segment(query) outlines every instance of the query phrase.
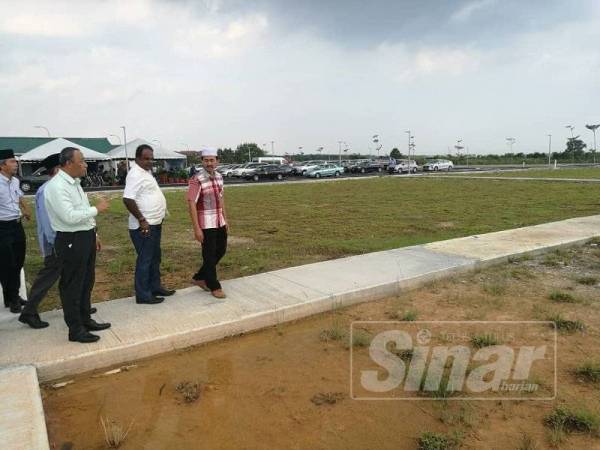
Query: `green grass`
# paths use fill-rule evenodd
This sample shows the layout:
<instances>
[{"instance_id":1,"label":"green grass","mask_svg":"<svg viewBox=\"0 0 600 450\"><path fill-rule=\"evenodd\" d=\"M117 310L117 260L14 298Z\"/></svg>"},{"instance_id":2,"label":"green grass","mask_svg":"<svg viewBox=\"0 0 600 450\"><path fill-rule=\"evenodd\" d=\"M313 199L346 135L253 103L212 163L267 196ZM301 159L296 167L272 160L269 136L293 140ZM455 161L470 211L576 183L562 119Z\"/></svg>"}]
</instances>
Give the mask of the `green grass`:
<instances>
[{"instance_id":1,"label":"green grass","mask_svg":"<svg viewBox=\"0 0 600 450\"><path fill-rule=\"evenodd\" d=\"M600 362L589 361L584 363L580 366L575 369L576 376L588 382L596 383L600 383Z\"/></svg>"},{"instance_id":2,"label":"green grass","mask_svg":"<svg viewBox=\"0 0 600 450\"><path fill-rule=\"evenodd\" d=\"M370 345L372 336L365 331L361 330L357 330L352 332L352 347L357 347L364 348Z\"/></svg>"},{"instance_id":3,"label":"green grass","mask_svg":"<svg viewBox=\"0 0 600 450\"><path fill-rule=\"evenodd\" d=\"M568 433L578 432L583 433L597 434L600 429L600 417L596 414L590 411L584 410L572 410L562 407L558 407L553 410L552 413L545 417L544 422L547 426L555 430Z\"/></svg>"},{"instance_id":4,"label":"green grass","mask_svg":"<svg viewBox=\"0 0 600 450\"><path fill-rule=\"evenodd\" d=\"M450 435L442 433L424 432L418 439L418 450L452 450L458 448L462 442L462 438L460 434L454 433Z\"/></svg>"},{"instance_id":5,"label":"green grass","mask_svg":"<svg viewBox=\"0 0 600 450\"><path fill-rule=\"evenodd\" d=\"M319 335L320 340L325 342L332 341L338 341L343 339L346 335L346 331L342 324L338 321L334 320L331 327L322 330Z\"/></svg>"},{"instance_id":6,"label":"green grass","mask_svg":"<svg viewBox=\"0 0 600 450\"><path fill-rule=\"evenodd\" d=\"M560 303L577 303L580 301L577 299L572 295L568 293L560 291L552 291L549 295L549 299L555 302Z\"/></svg>"},{"instance_id":7,"label":"green grass","mask_svg":"<svg viewBox=\"0 0 600 450\"><path fill-rule=\"evenodd\" d=\"M537 169L513 171L508 172L506 171L491 173L479 174L475 173L476 176L493 177L524 177L543 178L590 179L596 179L600 178L600 168L561 168L557 169Z\"/></svg>"},{"instance_id":8,"label":"green grass","mask_svg":"<svg viewBox=\"0 0 600 450\"><path fill-rule=\"evenodd\" d=\"M416 320L418 316L416 311L411 310L404 313L400 318L401 321L414 321Z\"/></svg>"},{"instance_id":9,"label":"green grass","mask_svg":"<svg viewBox=\"0 0 600 450\"><path fill-rule=\"evenodd\" d=\"M597 284L598 280L596 277L590 276L584 276L583 277L579 277L576 281L580 284L590 286Z\"/></svg>"},{"instance_id":10,"label":"green grass","mask_svg":"<svg viewBox=\"0 0 600 450\"><path fill-rule=\"evenodd\" d=\"M472 337L471 342L472 345L477 348L482 348L484 347L498 345L498 341L495 335L491 334L485 334L481 335Z\"/></svg>"},{"instance_id":11,"label":"green grass","mask_svg":"<svg viewBox=\"0 0 600 450\"><path fill-rule=\"evenodd\" d=\"M583 331L585 328L584 324L579 320L569 320L564 318L559 314L551 316L546 319L548 321L554 322L557 330L565 332Z\"/></svg>"},{"instance_id":12,"label":"green grass","mask_svg":"<svg viewBox=\"0 0 600 450\"><path fill-rule=\"evenodd\" d=\"M219 266L220 279L228 279L303 264L358 254L513 228L597 213L600 185L581 186L561 183L547 183L542 190L536 182L510 183L490 183L486 181L444 178L428 179L386 178L351 180L334 183L259 185L248 187L232 187L225 190L227 209L231 227L229 250ZM127 215L119 193L114 196L109 212L98 217L98 231L105 249L98 255L96 284L93 300L98 301L132 295L135 254L127 231ZM166 195L170 214L163 225L162 257L164 283L170 287L181 288L189 286L189 280L200 264L200 246L193 240L184 191L168 191ZM35 221L26 224L28 251L26 266L27 281L31 283L42 264L35 236ZM55 287L42 304L42 309L50 309L60 304Z\"/></svg>"},{"instance_id":13,"label":"green grass","mask_svg":"<svg viewBox=\"0 0 600 450\"><path fill-rule=\"evenodd\" d=\"M507 289L505 284L501 283L486 283L483 287L484 292L485 292L490 295L495 296L501 296L505 294Z\"/></svg>"}]
</instances>

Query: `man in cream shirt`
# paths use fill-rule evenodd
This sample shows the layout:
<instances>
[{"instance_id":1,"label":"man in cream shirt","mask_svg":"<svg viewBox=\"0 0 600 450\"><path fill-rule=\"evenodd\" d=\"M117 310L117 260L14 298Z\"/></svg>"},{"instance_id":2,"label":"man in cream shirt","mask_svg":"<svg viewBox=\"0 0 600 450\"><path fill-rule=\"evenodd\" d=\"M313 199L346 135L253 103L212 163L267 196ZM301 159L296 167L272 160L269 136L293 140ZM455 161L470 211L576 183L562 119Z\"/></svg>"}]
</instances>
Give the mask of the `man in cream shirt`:
<instances>
[{"instance_id":1,"label":"man in cream shirt","mask_svg":"<svg viewBox=\"0 0 600 450\"><path fill-rule=\"evenodd\" d=\"M95 217L109 208L109 202L102 197L95 207L90 205L88 198L80 184L80 178L86 174L87 166L81 151L77 148L66 147L59 154L60 171L47 183L45 190L45 204L51 226L56 233L54 249L61 271L59 289L65 321L69 329L69 341L88 343L98 341L100 337L89 332L105 330L111 327L110 323L99 323L91 319L91 295L95 279L96 250L100 250L100 243L97 239Z\"/></svg>"},{"instance_id":2,"label":"man in cream shirt","mask_svg":"<svg viewBox=\"0 0 600 450\"><path fill-rule=\"evenodd\" d=\"M124 204L130 213L129 220L129 233L137 254L135 274L135 283L136 304L152 304L161 303L165 296L173 295L176 291L165 288L161 283L160 265L161 261L161 243L162 223L167 211L166 200L151 171L153 162L153 149L148 145L144 144L137 147L134 161L127 175L123 198Z\"/></svg>"}]
</instances>

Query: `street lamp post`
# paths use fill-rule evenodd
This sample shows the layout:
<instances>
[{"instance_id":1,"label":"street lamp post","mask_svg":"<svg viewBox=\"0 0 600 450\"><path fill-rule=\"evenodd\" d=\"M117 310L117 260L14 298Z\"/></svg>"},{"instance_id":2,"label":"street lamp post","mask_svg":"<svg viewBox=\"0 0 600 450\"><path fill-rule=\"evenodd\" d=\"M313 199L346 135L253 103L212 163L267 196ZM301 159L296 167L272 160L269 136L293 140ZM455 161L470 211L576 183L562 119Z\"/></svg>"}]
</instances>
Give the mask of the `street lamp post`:
<instances>
[{"instance_id":1,"label":"street lamp post","mask_svg":"<svg viewBox=\"0 0 600 450\"><path fill-rule=\"evenodd\" d=\"M408 152L408 174L410 177L411 173L410 167L411 165L411 161L410 157L411 151L411 132L412 131L408 130L404 132L408 134L408 135L407 154Z\"/></svg>"},{"instance_id":2,"label":"street lamp post","mask_svg":"<svg viewBox=\"0 0 600 450\"><path fill-rule=\"evenodd\" d=\"M574 126L570 125L568 125L564 127L567 128L569 128L571 132L571 137L572 149L571 147L572 155L572 162L574 165L575 161L575 157L574 159L575 153L575 139L573 131L574 130Z\"/></svg>"},{"instance_id":3,"label":"street lamp post","mask_svg":"<svg viewBox=\"0 0 600 450\"><path fill-rule=\"evenodd\" d=\"M34 128L44 129L46 132L48 137L51 137L49 130L45 126L37 125L38 126L34 126Z\"/></svg>"},{"instance_id":4,"label":"street lamp post","mask_svg":"<svg viewBox=\"0 0 600 450\"><path fill-rule=\"evenodd\" d=\"M461 149L462 151L465 147L462 144L463 140L462 139L458 139L460 140L457 140L456 144L454 147L457 152L457 155L460 160L461 154ZM467 158L467 168L468 166L468 156Z\"/></svg>"},{"instance_id":5,"label":"street lamp post","mask_svg":"<svg viewBox=\"0 0 600 450\"><path fill-rule=\"evenodd\" d=\"M272 139L271 144L271 150L273 158L275 156L274 151L274 142Z\"/></svg>"},{"instance_id":6,"label":"street lamp post","mask_svg":"<svg viewBox=\"0 0 600 450\"><path fill-rule=\"evenodd\" d=\"M372 140L375 145L376 143L376 149L378 158L379 160L380 151L382 147L382 145L380 142L379 135L377 134L375 135L373 135Z\"/></svg>"},{"instance_id":7,"label":"street lamp post","mask_svg":"<svg viewBox=\"0 0 600 450\"><path fill-rule=\"evenodd\" d=\"M593 152L594 164L596 164L596 153L597 149L596 142L596 128L597 130L600 126L600 124L590 125L585 124L586 128L592 131L593 132L594 142L594 148Z\"/></svg>"},{"instance_id":8,"label":"street lamp post","mask_svg":"<svg viewBox=\"0 0 600 450\"><path fill-rule=\"evenodd\" d=\"M125 155L126 167L127 173L129 169L129 163L127 149L126 129L125 125L120 127L123 129L123 138Z\"/></svg>"},{"instance_id":9,"label":"street lamp post","mask_svg":"<svg viewBox=\"0 0 600 450\"><path fill-rule=\"evenodd\" d=\"M551 151L552 135L550 134L548 134L549 141L548 146L548 164L550 167L551 163Z\"/></svg>"},{"instance_id":10,"label":"street lamp post","mask_svg":"<svg viewBox=\"0 0 600 450\"><path fill-rule=\"evenodd\" d=\"M510 152L512 155L513 151L513 146L516 141L517 140L513 137L509 137L505 139L510 147Z\"/></svg>"}]
</instances>

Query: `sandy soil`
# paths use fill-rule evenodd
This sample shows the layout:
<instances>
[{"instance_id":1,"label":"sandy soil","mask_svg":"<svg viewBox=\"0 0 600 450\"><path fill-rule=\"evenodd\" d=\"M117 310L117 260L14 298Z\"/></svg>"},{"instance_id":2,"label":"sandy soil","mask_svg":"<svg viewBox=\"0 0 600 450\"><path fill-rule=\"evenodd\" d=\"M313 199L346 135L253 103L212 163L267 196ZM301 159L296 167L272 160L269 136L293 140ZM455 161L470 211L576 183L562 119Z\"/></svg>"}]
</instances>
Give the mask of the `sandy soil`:
<instances>
[{"instance_id":1,"label":"sandy soil","mask_svg":"<svg viewBox=\"0 0 600 450\"><path fill-rule=\"evenodd\" d=\"M462 448L485 449L550 448L557 445L564 449L600 448L600 439L586 434L566 434L558 444L544 424L544 417L559 405L600 412L600 386L579 379L572 373L580 364L599 355L600 345L599 280L593 280L600 270L600 248L595 245L524 260L443 281L400 296L340 310L258 332L131 363L135 366L112 375L103 375L108 369L83 375L64 387L43 386L44 405L51 444L56 449L106 449L100 418L113 420L131 429L122 449L415 449L420 434L427 431L462 434ZM544 320L554 313L583 321L586 331L558 334L558 395L555 401L361 401L350 399L350 352L347 334L352 320L395 320L412 311L418 320ZM535 374L545 393L553 393L552 377L547 368ZM554 291L572 294L576 303L558 303L548 297ZM365 359L367 348L353 347L354 357ZM324 337L343 334L340 340ZM526 448L525 441L534 443Z\"/></svg>"}]
</instances>

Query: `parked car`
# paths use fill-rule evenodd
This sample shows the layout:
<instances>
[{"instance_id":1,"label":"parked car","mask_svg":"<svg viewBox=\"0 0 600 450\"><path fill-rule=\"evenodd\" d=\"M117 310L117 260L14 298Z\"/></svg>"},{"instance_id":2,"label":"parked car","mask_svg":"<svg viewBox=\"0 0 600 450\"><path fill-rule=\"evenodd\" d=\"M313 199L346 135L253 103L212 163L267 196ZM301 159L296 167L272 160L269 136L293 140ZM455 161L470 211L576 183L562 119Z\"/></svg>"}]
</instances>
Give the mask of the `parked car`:
<instances>
[{"instance_id":1,"label":"parked car","mask_svg":"<svg viewBox=\"0 0 600 450\"><path fill-rule=\"evenodd\" d=\"M261 179L273 179L282 180L288 175L289 171L284 165L274 164L266 165L252 169L247 170L243 177L250 180L257 181Z\"/></svg>"},{"instance_id":2,"label":"parked car","mask_svg":"<svg viewBox=\"0 0 600 450\"><path fill-rule=\"evenodd\" d=\"M350 173L359 173L378 172L382 172L384 169L383 165L378 162L380 161L371 160L365 161L355 165L350 166Z\"/></svg>"},{"instance_id":3,"label":"parked car","mask_svg":"<svg viewBox=\"0 0 600 450\"><path fill-rule=\"evenodd\" d=\"M410 173L417 173L419 167L416 161L410 159L410 166L408 160L398 160L395 166L388 166L388 173L409 173L409 166L410 168Z\"/></svg>"},{"instance_id":4,"label":"parked car","mask_svg":"<svg viewBox=\"0 0 600 450\"><path fill-rule=\"evenodd\" d=\"M346 172L351 173L355 172L356 168L368 162L370 160L362 159L357 159L355 160L349 160L343 165L345 173Z\"/></svg>"},{"instance_id":5,"label":"parked car","mask_svg":"<svg viewBox=\"0 0 600 450\"><path fill-rule=\"evenodd\" d=\"M438 171L442 170L451 171L454 167L453 162L449 160L440 159L437 159L426 162L423 166L423 171Z\"/></svg>"},{"instance_id":6,"label":"parked car","mask_svg":"<svg viewBox=\"0 0 600 450\"><path fill-rule=\"evenodd\" d=\"M233 170L231 176L243 178L246 174L246 172L254 169L260 167L267 165L263 163L251 162L249 162L244 164L237 168Z\"/></svg>"},{"instance_id":7,"label":"parked car","mask_svg":"<svg viewBox=\"0 0 600 450\"><path fill-rule=\"evenodd\" d=\"M337 165L331 164L323 164L308 170L304 175L305 176L313 178L318 178L330 176L339 177L343 172L343 167Z\"/></svg>"},{"instance_id":8,"label":"parked car","mask_svg":"<svg viewBox=\"0 0 600 450\"><path fill-rule=\"evenodd\" d=\"M323 161L318 161L314 160L312 161L308 161L301 163L298 165L294 167L294 174L299 175L303 175L309 170L316 167L321 164L323 164Z\"/></svg>"},{"instance_id":9,"label":"parked car","mask_svg":"<svg viewBox=\"0 0 600 450\"><path fill-rule=\"evenodd\" d=\"M40 186L50 179L48 175L45 167L40 167L30 175L20 177L20 186L21 190L25 193L33 192L37 190Z\"/></svg>"},{"instance_id":10,"label":"parked car","mask_svg":"<svg viewBox=\"0 0 600 450\"><path fill-rule=\"evenodd\" d=\"M222 176L229 178L233 176L233 171L241 166L240 164L233 164L229 165L219 166L217 169Z\"/></svg>"}]
</instances>

